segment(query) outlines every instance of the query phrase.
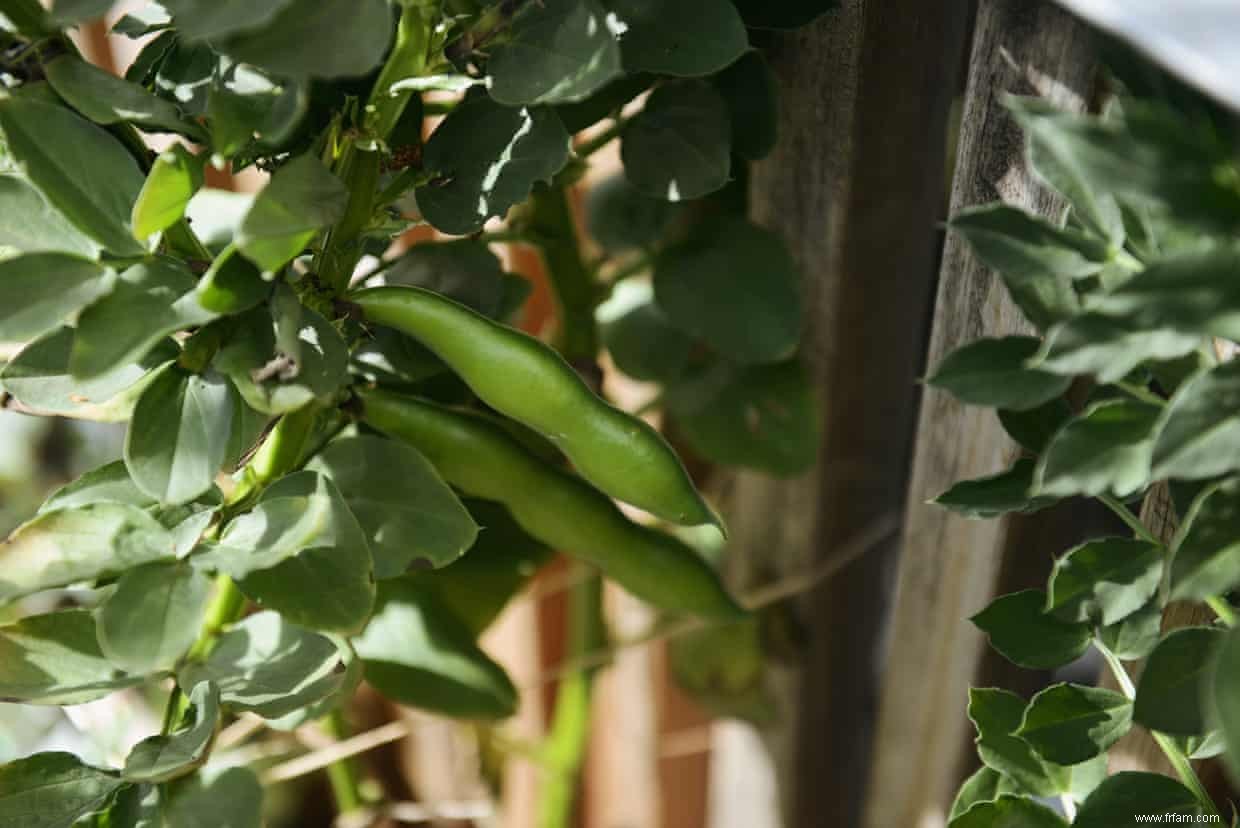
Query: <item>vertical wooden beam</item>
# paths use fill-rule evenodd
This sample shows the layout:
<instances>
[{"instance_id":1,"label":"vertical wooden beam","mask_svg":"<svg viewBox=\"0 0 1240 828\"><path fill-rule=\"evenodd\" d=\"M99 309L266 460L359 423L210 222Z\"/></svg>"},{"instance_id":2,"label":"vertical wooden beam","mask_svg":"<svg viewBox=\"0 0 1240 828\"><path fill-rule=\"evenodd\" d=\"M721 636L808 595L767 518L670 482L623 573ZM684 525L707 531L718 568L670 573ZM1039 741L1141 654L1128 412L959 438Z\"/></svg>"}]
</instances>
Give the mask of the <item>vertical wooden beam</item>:
<instances>
[{"instance_id":1,"label":"vertical wooden beam","mask_svg":"<svg viewBox=\"0 0 1240 828\"><path fill-rule=\"evenodd\" d=\"M982 641L966 619L992 596L1011 527L1004 521L968 521L924 503L958 480L994 473L1009 464L1017 452L990 410L963 406L946 394L928 388L922 401L891 625L890 644L864 823L868 827L941 825L959 775L963 747L967 745L966 690L976 668ZM1022 135L1000 103L1005 93L1042 94L1064 107L1082 108L1092 75L1088 37L1070 17L1041 0L982 0L976 21L952 195L952 210L1001 199L1045 215L1054 215L1061 205L1035 181L1025 166ZM932 366L957 346L982 336L1027 330L1027 325L999 282L971 253L957 236L949 236L944 249L927 363ZM1025 549L1022 554L1046 554Z\"/></svg>"},{"instance_id":2,"label":"vertical wooden beam","mask_svg":"<svg viewBox=\"0 0 1240 828\"><path fill-rule=\"evenodd\" d=\"M773 157L755 167L751 187L754 218L782 234L804 270L808 328L804 340L805 355L824 402L822 452L816 470L799 480L778 482L747 474L734 475L726 486L738 581L751 584L805 569L829 557L848 539L902 507L925 325L939 253L938 221L943 217L947 116L957 88L970 5L957 0L849 0L806 30L776 39L770 56L781 83L780 138ZM805 649L771 679L785 718L765 734L775 759L786 826L857 825L878 696L878 660L895 544L888 541L794 603Z\"/></svg>"}]
</instances>

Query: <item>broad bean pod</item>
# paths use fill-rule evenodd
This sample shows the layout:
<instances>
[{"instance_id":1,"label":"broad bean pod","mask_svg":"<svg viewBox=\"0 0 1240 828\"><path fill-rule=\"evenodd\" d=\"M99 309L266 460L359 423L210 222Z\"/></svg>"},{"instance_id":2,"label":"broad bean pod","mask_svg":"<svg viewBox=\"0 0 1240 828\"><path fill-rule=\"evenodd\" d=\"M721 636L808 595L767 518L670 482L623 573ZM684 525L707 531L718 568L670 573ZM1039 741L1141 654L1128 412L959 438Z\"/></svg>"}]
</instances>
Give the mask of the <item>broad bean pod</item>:
<instances>
[{"instance_id":1,"label":"broad bean pod","mask_svg":"<svg viewBox=\"0 0 1240 828\"><path fill-rule=\"evenodd\" d=\"M543 434L564 453L583 477L608 495L682 526L712 523L723 530L722 522L699 495L678 457L658 432L640 419L614 408L594 394L563 358L539 340L491 320L436 293L416 287L390 286L362 289L351 296L370 322L390 326L422 342L456 372L480 399L495 410Z\"/></svg>"},{"instance_id":2,"label":"broad bean pod","mask_svg":"<svg viewBox=\"0 0 1240 828\"><path fill-rule=\"evenodd\" d=\"M712 567L686 544L667 534L628 520L610 499L572 473L547 464L528 451L499 426L478 415L454 410L425 400L378 389L358 389L364 421L390 436L407 442L423 453L447 481L470 496L501 502L523 530L544 543L598 566L605 574L637 596L660 608L716 617L739 617L744 612L727 592Z\"/></svg>"}]
</instances>

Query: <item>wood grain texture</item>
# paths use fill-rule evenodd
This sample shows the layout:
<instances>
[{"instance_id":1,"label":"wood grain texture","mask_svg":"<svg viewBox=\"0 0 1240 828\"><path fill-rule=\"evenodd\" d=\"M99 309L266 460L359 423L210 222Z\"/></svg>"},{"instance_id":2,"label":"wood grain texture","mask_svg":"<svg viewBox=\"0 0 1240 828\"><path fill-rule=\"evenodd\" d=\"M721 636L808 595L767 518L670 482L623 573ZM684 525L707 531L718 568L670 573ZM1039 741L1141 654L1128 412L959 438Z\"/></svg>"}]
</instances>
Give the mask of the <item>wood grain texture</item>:
<instances>
[{"instance_id":1,"label":"wood grain texture","mask_svg":"<svg viewBox=\"0 0 1240 828\"><path fill-rule=\"evenodd\" d=\"M850 0L803 31L776 38L770 60L781 84L780 138L773 156L755 167L750 187L755 220L781 233L804 270L807 320L803 351L823 401L821 456L813 472L797 480L776 481L750 474L732 475L726 486L726 509L734 541L731 567L740 586L765 583L832 556L845 541L903 504L925 328L941 240L937 225L944 215L944 164L948 111L958 88L969 6L956 0L865 2ZM793 610L804 644L771 678L784 718L764 735L774 757L786 826L857 825L878 692L878 661L895 543L889 541L796 601Z\"/></svg>"},{"instance_id":2,"label":"wood grain texture","mask_svg":"<svg viewBox=\"0 0 1240 828\"><path fill-rule=\"evenodd\" d=\"M992 598L1009 531L1006 521L969 521L924 503L958 480L999 472L1013 460L1017 451L990 410L963 406L946 394L928 388L922 401L890 632L890 642L864 826L941 826L958 778L962 748L967 745L966 690L976 670L982 639L966 619ZM1033 178L1025 166L1022 136L1000 103L1005 93L1040 94L1065 107L1082 108L1091 80L1091 50L1082 28L1047 3L1024 0L982 0L976 22L951 200L952 210L1000 199L1045 215L1057 214L1060 205ZM1029 327L994 276L975 259L959 237L949 236L945 245L926 365L933 366L955 347L982 336L1025 331Z\"/></svg>"}]
</instances>

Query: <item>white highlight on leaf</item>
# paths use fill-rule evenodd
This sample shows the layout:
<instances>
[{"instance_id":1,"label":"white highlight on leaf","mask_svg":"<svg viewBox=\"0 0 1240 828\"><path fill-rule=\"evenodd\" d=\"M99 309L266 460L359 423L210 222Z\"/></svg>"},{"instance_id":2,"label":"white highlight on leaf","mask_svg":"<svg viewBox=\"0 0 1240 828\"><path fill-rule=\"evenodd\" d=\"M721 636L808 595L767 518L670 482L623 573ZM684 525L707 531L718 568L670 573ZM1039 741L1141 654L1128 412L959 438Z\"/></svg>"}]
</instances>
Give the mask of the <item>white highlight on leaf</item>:
<instances>
[{"instance_id":1,"label":"white highlight on leaf","mask_svg":"<svg viewBox=\"0 0 1240 828\"><path fill-rule=\"evenodd\" d=\"M479 198L478 215L485 218L490 216L490 212L487 197L490 192L494 190L506 166L512 162L515 150L521 139L532 132L534 126L534 122L528 108L522 107L518 114L523 118L523 122L513 135L495 162L489 166L481 184L481 194Z\"/></svg>"}]
</instances>

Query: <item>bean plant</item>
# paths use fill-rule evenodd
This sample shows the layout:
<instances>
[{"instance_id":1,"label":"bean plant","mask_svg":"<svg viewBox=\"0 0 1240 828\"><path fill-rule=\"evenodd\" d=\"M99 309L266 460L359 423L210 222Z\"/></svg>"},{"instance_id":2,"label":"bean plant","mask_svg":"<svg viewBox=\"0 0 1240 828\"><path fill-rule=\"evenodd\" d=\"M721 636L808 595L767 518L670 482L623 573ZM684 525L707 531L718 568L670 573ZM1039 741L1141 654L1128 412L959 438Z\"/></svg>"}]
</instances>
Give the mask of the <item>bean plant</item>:
<instances>
[{"instance_id":1,"label":"bean plant","mask_svg":"<svg viewBox=\"0 0 1240 828\"><path fill-rule=\"evenodd\" d=\"M1120 517L1131 533L1094 538L1057 555L1046 587L1000 596L971 619L1000 654L1021 667L1046 671L1076 660L1092 647L1101 655L1116 689L1066 682L1053 684L1028 699L999 688L973 688L968 705L982 767L965 782L950 812L951 828L1005 825L1094 828L1138 824L1141 816L1158 815L1168 822L1233 821L1233 806L1213 802L1198 777L1192 761L1224 754L1233 770L1240 770L1240 637L1232 596L1240 584L1240 363L1227 359L1240 333L1240 256L1235 233L1240 224L1240 164L1235 117L1133 61L1119 61L1113 85L1120 93L1100 115L1070 114L1036 99L1012 98L1006 103L1027 137L1030 167L1070 205L1062 220L1048 220L1002 203L963 210L951 223L983 262L994 269L1035 333L982 339L953 351L936 367L929 382L968 404L990 407L1022 451L1011 467L991 477L961 482L937 498L937 504L974 519L1035 512L1069 498L1094 498ZM1134 727L1148 732L1178 777L1132 771L1108 774L1108 751ZM1207 604L1209 621L1178 627L1163 621L1170 604ZM1170 512L1168 530L1138 517L1143 499Z\"/></svg>"},{"instance_id":2,"label":"bean plant","mask_svg":"<svg viewBox=\"0 0 1240 828\"><path fill-rule=\"evenodd\" d=\"M38 753L0 766L0 824L7 826L259 825L264 791L253 768L212 762L217 730L245 712L280 730L316 720L343 736L343 708L362 679L389 700L488 727L515 712L519 691L477 638L555 549L576 557L660 610L745 632L733 641L755 645L753 621L675 524L717 534L724 526L660 431L600 397L600 354L649 388L674 443L700 460L794 475L814 458L814 401L795 359L801 320L797 273L778 235L745 221L746 164L767 154L774 140L775 82L750 33L805 24L831 3L736 0L165 0L121 19L114 31L141 46L122 79L83 60L68 32L109 10L109 0L0 1L0 341L25 344L0 372L5 407L34 415L129 423L122 457L61 487L0 548L0 696L8 703L71 706L134 687L166 697L162 730L137 743L119 767L96 767L67 752ZM571 806L590 671L567 674L543 761L549 774L545 825L563 824ZM527 244L541 253L557 309L547 343L516 330L531 284L501 266L494 244ZM576 656L606 645L595 577L574 586ZM341 812L377 805L354 764L337 762L328 773ZM576 219L579 186L597 153L618 141L623 173L590 186L582 232ZM211 171L252 169L268 175L252 197L203 187ZM706 687L719 666L699 658L686 673ZM439 232L405 248L392 243L422 223ZM617 500L650 514L638 521Z\"/></svg>"}]
</instances>

